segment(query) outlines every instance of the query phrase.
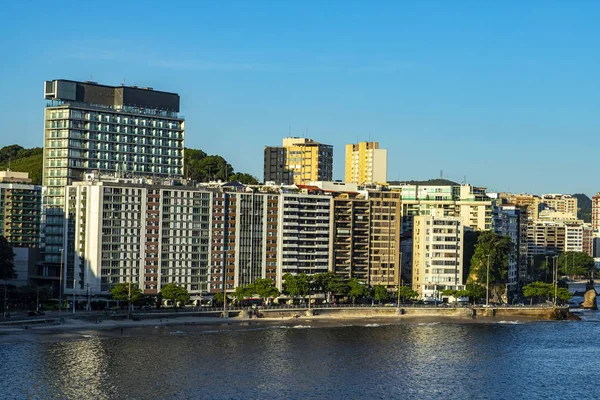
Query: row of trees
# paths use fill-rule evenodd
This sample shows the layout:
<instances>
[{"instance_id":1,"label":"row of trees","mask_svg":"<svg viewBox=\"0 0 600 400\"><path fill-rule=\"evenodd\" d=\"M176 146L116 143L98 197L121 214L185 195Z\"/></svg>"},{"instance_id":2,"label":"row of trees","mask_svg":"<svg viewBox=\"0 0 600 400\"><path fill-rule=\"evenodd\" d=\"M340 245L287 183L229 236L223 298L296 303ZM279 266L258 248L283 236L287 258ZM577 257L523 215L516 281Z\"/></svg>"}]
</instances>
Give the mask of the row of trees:
<instances>
[{"instance_id":1,"label":"row of trees","mask_svg":"<svg viewBox=\"0 0 600 400\"><path fill-rule=\"evenodd\" d=\"M176 304L184 305L190 303L190 295L185 288L174 283L170 283L162 287L160 293L155 297L145 296L139 287L128 283L117 283L110 291L113 299L118 301L131 302L134 306L149 305L154 302L158 309L162 304L162 299L172 301Z\"/></svg>"},{"instance_id":2,"label":"row of trees","mask_svg":"<svg viewBox=\"0 0 600 400\"><path fill-rule=\"evenodd\" d=\"M372 288L367 287L364 283L355 278L347 280L332 272L309 275L302 273L294 275L288 273L283 276L284 283L282 293L277 289L270 278L259 279L250 284L237 287L231 296L238 302L247 298L257 297L267 302L278 297L282 294L291 298L300 298L304 300L312 294L324 294L327 301L331 301L338 297L347 297L352 299L353 303L360 298L369 297L380 303L388 301L393 298L384 285L377 285ZM400 289L400 299L404 301L417 298L418 293L403 285ZM222 293L217 293L213 296L216 302L222 303L224 299Z\"/></svg>"},{"instance_id":3,"label":"row of trees","mask_svg":"<svg viewBox=\"0 0 600 400\"><path fill-rule=\"evenodd\" d=\"M565 302L571 299L572 296L568 289L563 287L557 287L555 292L555 286L551 283L539 282L533 282L523 287L523 295L528 298L530 298L530 304L534 303L533 302L534 298L539 302L543 300L551 300L556 295L557 299Z\"/></svg>"}]
</instances>

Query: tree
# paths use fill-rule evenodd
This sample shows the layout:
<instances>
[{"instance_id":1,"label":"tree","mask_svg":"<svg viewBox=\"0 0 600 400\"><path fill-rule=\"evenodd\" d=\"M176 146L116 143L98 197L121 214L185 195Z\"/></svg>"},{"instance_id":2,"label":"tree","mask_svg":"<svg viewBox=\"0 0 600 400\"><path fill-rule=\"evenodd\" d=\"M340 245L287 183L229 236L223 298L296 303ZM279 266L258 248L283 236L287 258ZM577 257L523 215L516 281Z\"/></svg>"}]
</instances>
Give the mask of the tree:
<instances>
[{"instance_id":1,"label":"tree","mask_svg":"<svg viewBox=\"0 0 600 400\"><path fill-rule=\"evenodd\" d=\"M12 250L12 248L4 236L0 236L0 279L3 280L16 279L17 275L14 268L14 259L15 255Z\"/></svg>"},{"instance_id":2,"label":"tree","mask_svg":"<svg viewBox=\"0 0 600 400\"><path fill-rule=\"evenodd\" d=\"M216 292L218 293L214 293L213 298L214 302L215 302L218 304L223 304L225 297L224 293L222 292Z\"/></svg>"},{"instance_id":3,"label":"tree","mask_svg":"<svg viewBox=\"0 0 600 400\"><path fill-rule=\"evenodd\" d=\"M441 293L444 296L455 297L458 291L459 290L452 289L448 289L441 291Z\"/></svg>"},{"instance_id":4,"label":"tree","mask_svg":"<svg viewBox=\"0 0 600 400\"><path fill-rule=\"evenodd\" d=\"M164 286L163 286L160 293L164 299L170 300L174 301L175 304L179 303L179 304L183 305L187 304L190 300L190 296L188 292L185 288L174 283L170 283Z\"/></svg>"},{"instance_id":5,"label":"tree","mask_svg":"<svg viewBox=\"0 0 600 400\"><path fill-rule=\"evenodd\" d=\"M313 289L321 292L325 294L329 300L331 296L338 295L347 295L348 289L347 282L343 280L340 276L332 272L327 272L325 273L319 273L312 276L313 285Z\"/></svg>"},{"instance_id":6,"label":"tree","mask_svg":"<svg viewBox=\"0 0 600 400\"><path fill-rule=\"evenodd\" d=\"M399 294L401 302L403 303L407 300L415 299L419 297L419 293L411 289L410 287L406 286L400 286L399 289Z\"/></svg>"},{"instance_id":7,"label":"tree","mask_svg":"<svg viewBox=\"0 0 600 400\"><path fill-rule=\"evenodd\" d=\"M466 291L467 295L466 297L468 296L470 301L474 304L479 300L485 297L486 293L484 288L480 285L476 283L471 282L466 285L465 293Z\"/></svg>"},{"instance_id":8,"label":"tree","mask_svg":"<svg viewBox=\"0 0 600 400\"><path fill-rule=\"evenodd\" d=\"M382 285L375 285L373 289L373 296L375 300L379 302L380 305L382 301L384 302L388 300L389 298L389 293L386 287Z\"/></svg>"},{"instance_id":9,"label":"tree","mask_svg":"<svg viewBox=\"0 0 600 400\"><path fill-rule=\"evenodd\" d=\"M245 298L250 297L254 294L249 290L249 285L243 285L236 287L236 288L232 294L232 298L233 296L239 303L239 301L244 299ZM220 293L221 295L221 301L222 299L222 293Z\"/></svg>"},{"instance_id":10,"label":"tree","mask_svg":"<svg viewBox=\"0 0 600 400\"><path fill-rule=\"evenodd\" d=\"M248 290L252 295L256 294L260 298L264 300L277 297L280 294L278 289L275 286L272 280L268 278L260 279L255 280L252 284L248 285L249 286Z\"/></svg>"},{"instance_id":11,"label":"tree","mask_svg":"<svg viewBox=\"0 0 600 400\"><path fill-rule=\"evenodd\" d=\"M309 294L310 281L308 277L305 273L301 273L297 275L293 275L287 272L283 277L284 281L283 288L283 293L293 298L299 296L303 298Z\"/></svg>"},{"instance_id":12,"label":"tree","mask_svg":"<svg viewBox=\"0 0 600 400\"><path fill-rule=\"evenodd\" d=\"M537 281L526 285L523 288L523 296L530 298L530 304L532 304L534 296L538 301L543 298L549 298L554 292L553 284L542 282Z\"/></svg>"},{"instance_id":13,"label":"tree","mask_svg":"<svg viewBox=\"0 0 600 400\"><path fill-rule=\"evenodd\" d=\"M349 292L348 290L348 296L352 298L354 305L355 299L361 297L369 295L369 291L364 283L355 278L353 278L348 281Z\"/></svg>"},{"instance_id":14,"label":"tree","mask_svg":"<svg viewBox=\"0 0 600 400\"><path fill-rule=\"evenodd\" d=\"M128 301L129 297L129 283L119 283L109 290L114 300L124 301ZM144 300L144 297L141 290L138 286L131 284L131 303L136 305L140 303Z\"/></svg>"},{"instance_id":15,"label":"tree","mask_svg":"<svg viewBox=\"0 0 600 400\"><path fill-rule=\"evenodd\" d=\"M562 275L576 275L580 276L591 277L596 268L595 265L594 259L585 252L567 252L560 254L557 258L557 263L559 271Z\"/></svg>"},{"instance_id":16,"label":"tree","mask_svg":"<svg viewBox=\"0 0 600 400\"><path fill-rule=\"evenodd\" d=\"M569 301L573 296L567 288L558 288L557 291L557 298L562 301L565 302Z\"/></svg>"},{"instance_id":17,"label":"tree","mask_svg":"<svg viewBox=\"0 0 600 400\"><path fill-rule=\"evenodd\" d=\"M489 254L489 283L491 284L504 282L508 274L509 255L514 251L514 246L510 237L501 236L492 231L484 231L479 234L473 257L471 258L470 271L470 280L486 284L487 280L488 258Z\"/></svg>"},{"instance_id":18,"label":"tree","mask_svg":"<svg viewBox=\"0 0 600 400\"><path fill-rule=\"evenodd\" d=\"M232 182L236 181L241 183L244 184L251 185L255 185L259 183L257 178L251 174L238 172L230 175L228 180Z\"/></svg>"}]
</instances>

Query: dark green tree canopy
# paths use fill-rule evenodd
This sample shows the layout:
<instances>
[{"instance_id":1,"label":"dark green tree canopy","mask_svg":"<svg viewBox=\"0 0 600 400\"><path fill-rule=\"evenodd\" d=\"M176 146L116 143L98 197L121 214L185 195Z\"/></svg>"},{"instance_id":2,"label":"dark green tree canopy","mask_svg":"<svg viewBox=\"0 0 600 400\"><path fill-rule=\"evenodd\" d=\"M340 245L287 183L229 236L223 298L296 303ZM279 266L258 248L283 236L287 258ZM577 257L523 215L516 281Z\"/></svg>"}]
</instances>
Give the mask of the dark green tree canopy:
<instances>
[{"instance_id":1,"label":"dark green tree canopy","mask_svg":"<svg viewBox=\"0 0 600 400\"><path fill-rule=\"evenodd\" d=\"M113 299L123 301L127 301L129 298L129 283L119 283L109 290L111 294ZM131 284L131 300L133 304L137 304L143 301L144 297L141 290L137 285Z\"/></svg>"},{"instance_id":2,"label":"dark green tree canopy","mask_svg":"<svg viewBox=\"0 0 600 400\"><path fill-rule=\"evenodd\" d=\"M348 286L349 290L348 292L348 296L353 299L353 303L357 298L367 296L369 295L369 291L365 284L357 279L353 278L348 281Z\"/></svg>"},{"instance_id":3,"label":"dark green tree canopy","mask_svg":"<svg viewBox=\"0 0 600 400\"><path fill-rule=\"evenodd\" d=\"M190 301L190 296L188 292L185 288L174 283L169 283L161 288L160 293L164 299L171 300L175 302L178 302L184 305Z\"/></svg>"},{"instance_id":4,"label":"dark green tree canopy","mask_svg":"<svg viewBox=\"0 0 600 400\"><path fill-rule=\"evenodd\" d=\"M475 247L475 251L471 259L470 274L471 280L485 283L487 279L488 255L489 259L490 270L489 275L490 283L504 283L507 277L508 271L509 255L513 252L514 248L512 241L509 237L501 236L492 231L484 231L479 234Z\"/></svg>"},{"instance_id":5,"label":"dark green tree canopy","mask_svg":"<svg viewBox=\"0 0 600 400\"><path fill-rule=\"evenodd\" d=\"M18 276L15 271L14 260L15 255L12 250L12 248L4 236L0 236L0 279L5 280L14 279Z\"/></svg>"},{"instance_id":6,"label":"dark green tree canopy","mask_svg":"<svg viewBox=\"0 0 600 400\"><path fill-rule=\"evenodd\" d=\"M284 281L283 288L283 293L293 298L297 296L304 297L309 294L310 282L309 277L305 273L301 273L297 275L293 275L287 272L283 277Z\"/></svg>"},{"instance_id":7,"label":"dark green tree canopy","mask_svg":"<svg viewBox=\"0 0 600 400\"><path fill-rule=\"evenodd\" d=\"M373 287L373 299L379 302L384 302L388 300L389 298L389 293L386 287L382 285L377 285Z\"/></svg>"}]
</instances>

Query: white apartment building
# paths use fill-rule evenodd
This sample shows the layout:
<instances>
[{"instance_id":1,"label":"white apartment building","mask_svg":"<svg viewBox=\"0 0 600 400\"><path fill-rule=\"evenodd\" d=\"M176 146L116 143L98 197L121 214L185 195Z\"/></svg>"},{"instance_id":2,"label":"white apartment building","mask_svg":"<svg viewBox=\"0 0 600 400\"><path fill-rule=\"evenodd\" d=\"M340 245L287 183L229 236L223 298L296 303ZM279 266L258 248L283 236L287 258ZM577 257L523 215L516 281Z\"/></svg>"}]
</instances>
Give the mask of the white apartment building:
<instances>
[{"instance_id":1,"label":"white apartment building","mask_svg":"<svg viewBox=\"0 0 600 400\"><path fill-rule=\"evenodd\" d=\"M463 264L462 260L463 248L464 226L461 218L456 217L438 216L435 212L431 215L419 215L414 218L413 245L413 290L417 291L422 298L442 300L441 292L447 289L460 290L464 289L463 274Z\"/></svg>"},{"instance_id":2,"label":"white apartment building","mask_svg":"<svg viewBox=\"0 0 600 400\"><path fill-rule=\"evenodd\" d=\"M63 277L66 295L106 295L115 284L131 282L146 294L155 296L160 290L162 285L173 282L186 288L194 300L207 291L210 235L211 193L192 187L159 185L129 180L99 181L92 178L86 182L77 182L67 187L65 202L67 213L67 221L64 233L65 248L62 254L63 262Z\"/></svg>"},{"instance_id":3,"label":"white apartment building","mask_svg":"<svg viewBox=\"0 0 600 400\"><path fill-rule=\"evenodd\" d=\"M332 258L332 234L333 230L332 221L332 197L323 195L314 195L295 193L282 193L279 199L279 230L277 240L277 287L281 289L283 275L290 273L294 274L305 273L310 275L329 271Z\"/></svg>"}]
</instances>

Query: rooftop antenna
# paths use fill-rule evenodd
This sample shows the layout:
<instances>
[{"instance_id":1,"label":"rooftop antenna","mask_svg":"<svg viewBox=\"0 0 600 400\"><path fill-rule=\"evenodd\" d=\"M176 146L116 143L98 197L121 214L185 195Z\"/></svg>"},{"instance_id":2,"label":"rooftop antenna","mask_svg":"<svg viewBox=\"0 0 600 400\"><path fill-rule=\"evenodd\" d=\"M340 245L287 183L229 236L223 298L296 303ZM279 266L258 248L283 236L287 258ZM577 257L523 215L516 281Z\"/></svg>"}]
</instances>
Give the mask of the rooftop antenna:
<instances>
[{"instance_id":1,"label":"rooftop antenna","mask_svg":"<svg viewBox=\"0 0 600 400\"><path fill-rule=\"evenodd\" d=\"M126 84L126 80L124 77L123 81L122 86L125 86Z\"/></svg>"},{"instance_id":2,"label":"rooftop antenna","mask_svg":"<svg viewBox=\"0 0 600 400\"><path fill-rule=\"evenodd\" d=\"M440 179L443 179L443 170L444 169L440 170Z\"/></svg>"},{"instance_id":3,"label":"rooftop antenna","mask_svg":"<svg viewBox=\"0 0 600 400\"><path fill-rule=\"evenodd\" d=\"M464 177L463 184L466 184L467 182L467 178L465 174Z\"/></svg>"}]
</instances>

